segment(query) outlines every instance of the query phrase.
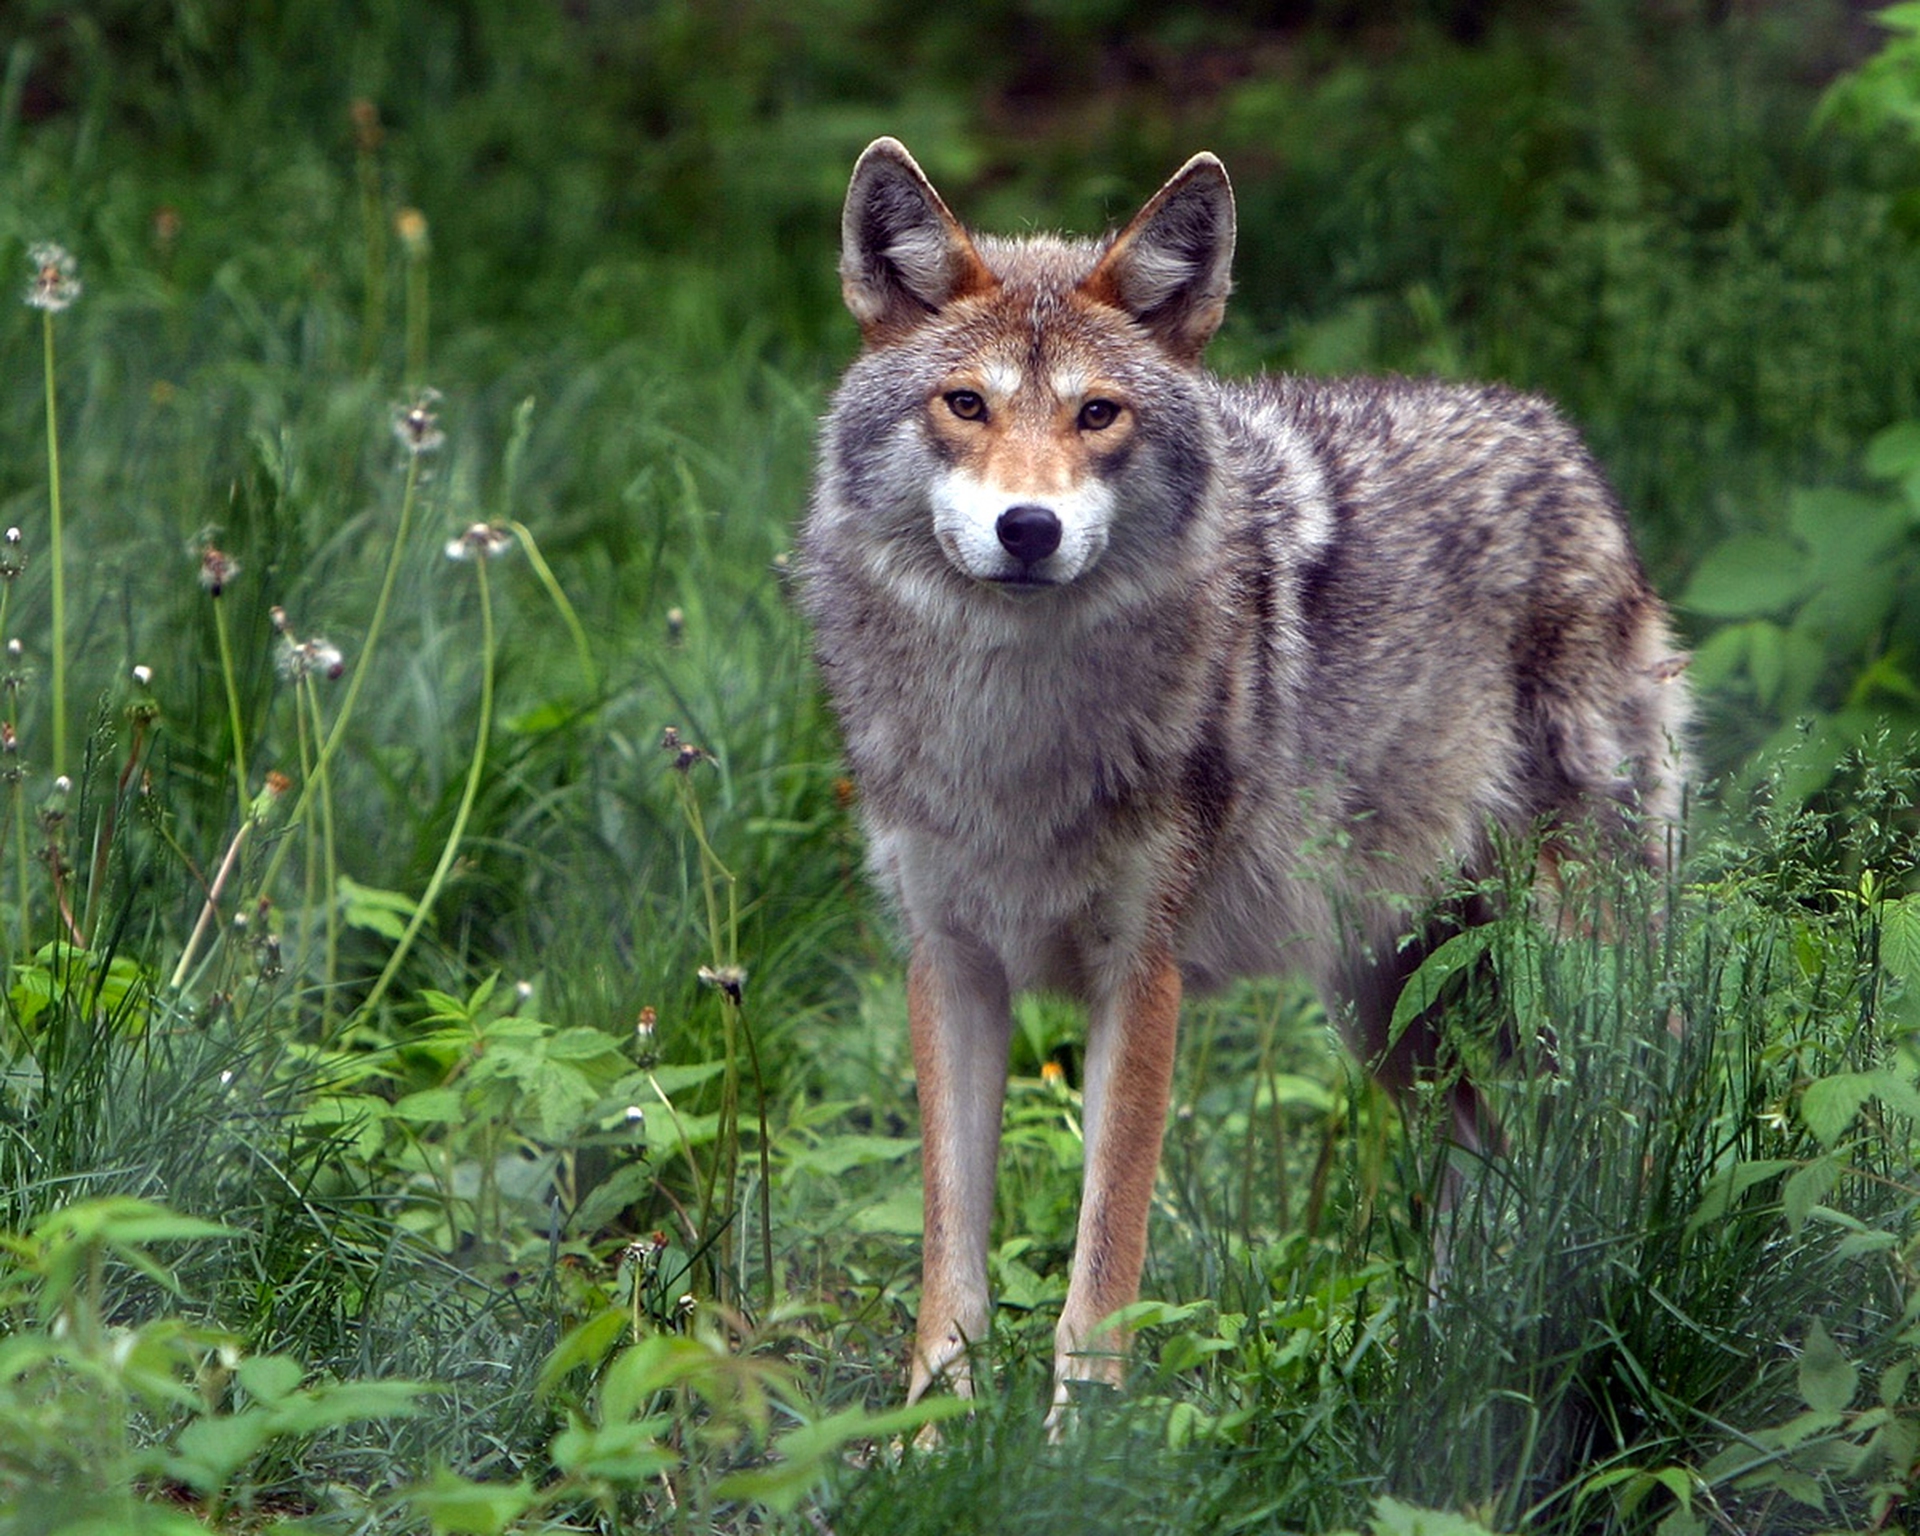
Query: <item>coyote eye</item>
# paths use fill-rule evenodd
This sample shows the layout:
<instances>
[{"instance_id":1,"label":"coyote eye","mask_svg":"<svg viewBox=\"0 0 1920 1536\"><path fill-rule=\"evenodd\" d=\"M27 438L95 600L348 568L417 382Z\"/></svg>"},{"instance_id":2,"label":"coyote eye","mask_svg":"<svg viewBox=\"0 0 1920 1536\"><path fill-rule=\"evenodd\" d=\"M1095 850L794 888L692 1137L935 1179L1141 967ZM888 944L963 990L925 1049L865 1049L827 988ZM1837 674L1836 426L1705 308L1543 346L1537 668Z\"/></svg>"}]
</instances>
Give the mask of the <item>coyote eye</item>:
<instances>
[{"instance_id":1,"label":"coyote eye","mask_svg":"<svg viewBox=\"0 0 1920 1536\"><path fill-rule=\"evenodd\" d=\"M1087 401L1081 408L1078 419L1079 426L1086 431L1101 431L1113 425L1120 415L1121 406L1112 400L1098 398Z\"/></svg>"},{"instance_id":2,"label":"coyote eye","mask_svg":"<svg viewBox=\"0 0 1920 1536\"><path fill-rule=\"evenodd\" d=\"M944 395L945 401L952 413L961 420L974 421L983 420L987 413L986 402L979 393L969 390L955 390Z\"/></svg>"}]
</instances>

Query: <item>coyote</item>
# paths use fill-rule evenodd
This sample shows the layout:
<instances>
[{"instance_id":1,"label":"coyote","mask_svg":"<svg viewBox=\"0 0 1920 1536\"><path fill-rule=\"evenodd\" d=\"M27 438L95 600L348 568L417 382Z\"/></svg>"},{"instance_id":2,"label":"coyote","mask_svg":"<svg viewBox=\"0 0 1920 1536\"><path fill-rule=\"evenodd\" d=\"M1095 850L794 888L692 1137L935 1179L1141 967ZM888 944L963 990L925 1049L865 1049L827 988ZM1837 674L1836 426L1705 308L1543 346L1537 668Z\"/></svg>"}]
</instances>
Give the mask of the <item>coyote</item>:
<instances>
[{"instance_id":1,"label":"coyote","mask_svg":"<svg viewBox=\"0 0 1920 1536\"><path fill-rule=\"evenodd\" d=\"M1079 1380L1120 1381L1126 1339L1111 1315L1137 1298L1183 993L1291 969L1316 980L1358 1055L1402 1097L1434 1059L1431 1028L1388 1034L1398 991L1419 960L1403 899L1488 870L1496 841L1540 835L1543 880L1556 878L1555 850L1607 845L1657 868L1678 810L1687 698L1664 607L1649 586L1618 502L1576 434L1546 402L1503 389L1395 379L1221 381L1200 365L1228 298L1235 206L1221 161L1197 154L1112 238L978 237L961 226L900 142L880 138L857 161L842 219L841 285L865 344L833 398L798 556L820 667L844 735L877 881L897 904L911 943L907 999L924 1137L924 1283L908 1395L941 1378L969 1393L967 1349L990 1323L986 1260L1015 993L1041 988L1085 1003L1084 1184L1070 1282L1055 1341L1055 1423ZM1462 1084L1451 1101L1457 1137L1475 1145L1489 1135L1476 1092Z\"/></svg>"}]
</instances>

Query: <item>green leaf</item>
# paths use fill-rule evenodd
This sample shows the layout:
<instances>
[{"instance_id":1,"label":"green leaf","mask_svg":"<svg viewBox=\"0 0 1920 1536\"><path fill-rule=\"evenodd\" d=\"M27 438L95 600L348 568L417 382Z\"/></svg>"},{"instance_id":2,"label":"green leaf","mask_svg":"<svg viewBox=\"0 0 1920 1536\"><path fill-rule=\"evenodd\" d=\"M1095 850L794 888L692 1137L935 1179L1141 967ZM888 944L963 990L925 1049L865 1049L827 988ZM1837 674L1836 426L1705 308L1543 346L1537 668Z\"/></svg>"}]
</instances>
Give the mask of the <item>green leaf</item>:
<instances>
[{"instance_id":1,"label":"green leaf","mask_svg":"<svg viewBox=\"0 0 1920 1536\"><path fill-rule=\"evenodd\" d=\"M527 1480L509 1484L475 1482L444 1468L437 1470L430 1482L407 1491L406 1500L415 1513L425 1518L435 1536L498 1536L534 1502L535 1490Z\"/></svg>"},{"instance_id":2,"label":"green leaf","mask_svg":"<svg viewBox=\"0 0 1920 1536\"><path fill-rule=\"evenodd\" d=\"M1778 612L1805 595L1812 585L1807 551L1794 542L1769 535L1751 533L1734 535L1709 548L1678 601L1680 606L1713 618L1751 618Z\"/></svg>"},{"instance_id":3,"label":"green leaf","mask_svg":"<svg viewBox=\"0 0 1920 1536\"><path fill-rule=\"evenodd\" d=\"M792 1170L837 1176L855 1168L896 1160L916 1150L919 1145L918 1139L849 1134L826 1137L816 1144L790 1153L785 1161Z\"/></svg>"},{"instance_id":4,"label":"green leaf","mask_svg":"<svg viewBox=\"0 0 1920 1536\"><path fill-rule=\"evenodd\" d=\"M1840 1414L1846 1411L1858 1388L1858 1371L1834 1342L1821 1322L1817 1318L1811 1325L1799 1362L1798 1383L1802 1398L1815 1413Z\"/></svg>"},{"instance_id":5,"label":"green leaf","mask_svg":"<svg viewBox=\"0 0 1920 1536\"><path fill-rule=\"evenodd\" d=\"M1795 489L1788 497L1788 523L1810 557L1813 576L1828 582L1846 582L1875 563L1906 536L1908 518L1901 502L1882 496L1869 496L1835 487Z\"/></svg>"},{"instance_id":6,"label":"green leaf","mask_svg":"<svg viewBox=\"0 0 1920 1536\"><path fill-rule=\"evenodd\" d=\"M1782 1189L1782 1207L1790 1232L1798 1233L1808 1214L1832 1189L1838 1181L1843 1166L1837 1158L1825 1157L1814 1161L1795 1171L1784 1183Z\"/></svg>"},{"instance_id":7,"label":"green leaf","mask_svg":"<svg viewBox=\"0 0 1920 1536\"><path fill-rule=\"evenodd\" d=\"M1456 978L1471 971L1487 953L1494 937L1493 925L1481 925L1452 936L1429 953L1407 982L1395 1004L1388 1035L1389 1045L1398 1041L1407 1029L1429 1008L1439 1001L1446 985Z\"/></svg>"},{"instance_id":8,"label":"green leaf","mask_svg":"<svg viewBox=\"0 0 1920 1536\"><path fill-rule=\"evenodd\" d=\"M1832 1147L1845 1133L1874 1091L1873 1075L1862 1072L1847 1072L1816 1080L1808 1084L1802 1093L1800 1103L1801 1119L1824 1146Z\"/></svg>"},{"instance_id":9,"label":"green leaf","mask_svg":"<svg viewBox=\"0 0 1920 1536\"><path fill-rule=\"evenodd\" d=\"M1869 440L1863 459L1864 467L1870 475L1882 480L1899 480L1916 470L1920 470L1920 421L1902 421L1883 429Z\"/></svg>"},{"instance_id":10,"label":"green leaf","mask_svg":"<svg viewBox=\"0 0 1920 1536\"><path fill-rule=\"evenodd\" d=\"M827 1460L853 1440L889 1440L968 1412L970 1405L960 1398L925 1398L915 1404L876 1414L858 1408L848 1409L781 1435L774 1448L780 1459L771 1465L732 1473L716 1484L715 1493L722 1498L754 1499L780 1513L789 1513L819 1480Z\"/></svg>"},{"instance_id":11,"label":"green leaf","mask_svg":"<svg viewBox=\"0 0 1920 1536\"><path fill-rule=\"evenodd\" d=\"M1739 1196L1755 1185L1795 1169L1798 1165L1790 1159L1766 1159L1740 1162L1718 1172L1707 1182L1699 1205L1688 1221L1686 1230L1691 1233L1710 1222L1721 1219L1730 1214Z\"/></svg>"},{"instance_id":12,"label":"green leaf","mask_svg":"<svg viewBox=\"0 0 1920 1536\"><path fill-rule=\"evenodd\" d=\"M277 1402L299 1389L306 1373L299 1361L284 1355L264 1355L247 1358L237 1367L236 1378L240 1386L260 1402L270 1404Z\"/></svg>"},{"instance_id":13,"label":"green leaf","mask_svg":"<svg viewBox=\"0 0 1920 1536\"><path fill-rule=\"evenodd\" d=\"M556 1469L573 1476L603 1479L632 1487L678 1465L680 1457L661 1443L673 1422L664 1414L644 1420L596 1425L580 1420L556 1435L549 1449Z\"/></svg>"},{"instance_id":14,"label":"green leaf","mask_svg":"<svg viewBox=\"0 0 1920 1536\"><path fill-rule=\"evenodd\" d=\"M266 1413L259 1411L248 1411L236 1415L202 1417L188 1424L178 1437L174 1454L167 1459L168 1473L202 1494L211 1494L228 1485L236 1471L253 1459L277 1431Z\"/></svg>"},{"instance_id":15,"label":"green leaf","mask_svg":"<svg viewBox=\"0 0 1920 1536\"><path fill-rule=\"evenodd\" d=\"M343 920L348 926L371 932L396 942L404 937L407 924L417 909L417 902L401 893L364 886L344 875L336 877L336 887Z\"/></svg>"},{"instance_id":16,"label":"green leaf","mask_svg":"<svg viewBox=\"0 0 1920 1536\"><path fill-rule=\"evenodd\" d=\"M577 1325L565 1334L543 1362L535 1390L541 1398L547 1397L567 1374L582 1367L597 1367L609 1354L630 1325L631 1319L623 1309L609 1308Z\"/></svg>"},{"instance_id":17,"label":"green leaf","mask_svg":"<svg viewBox=\"0 0 1920 1536\"><path fill-rule=\"evenodd\" d=\"M1487 1527L1464 1516L1419 1508L1382 1495L1375 1502L1371 1529L1374 1536L1493 1536Z\"/></svg>"}]
</instances>

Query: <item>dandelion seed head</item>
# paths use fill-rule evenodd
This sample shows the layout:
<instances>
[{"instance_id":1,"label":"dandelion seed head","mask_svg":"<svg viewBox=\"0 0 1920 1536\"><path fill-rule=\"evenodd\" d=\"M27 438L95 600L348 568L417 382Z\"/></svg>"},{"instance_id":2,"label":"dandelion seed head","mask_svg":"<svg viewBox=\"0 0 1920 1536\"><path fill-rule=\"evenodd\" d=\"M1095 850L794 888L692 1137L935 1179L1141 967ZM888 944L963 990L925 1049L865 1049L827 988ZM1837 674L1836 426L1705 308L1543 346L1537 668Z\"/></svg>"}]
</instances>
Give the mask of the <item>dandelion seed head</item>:
<instances>
[{"instance_id":1,"label":"dandelion seed head","mask_svg":"<svg viewBox=\"0 0 1920 1536\"><path fill-rule=\"evenodd\" d=\"M211 596L218 598L239 573L241 568L238 561L209 542L201 550L198 578L201 585Z\"/></svg>"},{"instance_id":2,"label":"dandelion seed head","mask_svg":"<svg viewBox=\"0 0 1920 1536\"><path fill-rule=\"evenodd\" d=\"M716 967L700 966L697 973L699 981L720 991L737 1007L741 1004L747 977L746 969L737 965L728 965Z\"/></svg>"},{"instance_id":3,"label":"dandelion seed head","mask_svg":"<svg viewBox=\"0 0 1920 1536\"><path fill-rule=\"evenodd\" d=\"M445 438L434 409L441 397L439 391L429 388L421 391L412 403L394 408L394 435L408 453L415 457L434 452L444 444Z\"/></svg>"},{"instance_id":4,"label":"dandelion seed head","mask_svg":"<svg viewBox=\"0 0 1920 1536\"><path fill-rule=\"evenodd\" d=\"M511 531L496 524L477 522L472 524L458 536L446 544L445 553L448 559L459 561L472 560L481 561L493 559L512 549L516 540Z\"/></svg>"},{"instance_id":5,"label":"dandelion seed head","mask_svg":"<svg viewBox=\"0 0 1920 1536\"><path fill-rule=\"evenodd\" d=\"M52 313L67 309L80 295L83 285L77 275L77 262L71 254L58 244L45 242L30 246L28 256L34 270L25 292L24 301L30 307Z\"/></svg>"},{"instance_id":6,"label":"dandelion seed head","mask_svg":"<svg viewBox=\"0 0 1920 1536\"><path fill-rule=\"evenodd\" d=\"M344 658L341 650L323 637L315 636L303 641L296 639L289 631L283 631L283 639L276 661L276 668L283 680L297 683L310 677L322 677L336 681L344 672Z\"/></svg>"}]
</instances>

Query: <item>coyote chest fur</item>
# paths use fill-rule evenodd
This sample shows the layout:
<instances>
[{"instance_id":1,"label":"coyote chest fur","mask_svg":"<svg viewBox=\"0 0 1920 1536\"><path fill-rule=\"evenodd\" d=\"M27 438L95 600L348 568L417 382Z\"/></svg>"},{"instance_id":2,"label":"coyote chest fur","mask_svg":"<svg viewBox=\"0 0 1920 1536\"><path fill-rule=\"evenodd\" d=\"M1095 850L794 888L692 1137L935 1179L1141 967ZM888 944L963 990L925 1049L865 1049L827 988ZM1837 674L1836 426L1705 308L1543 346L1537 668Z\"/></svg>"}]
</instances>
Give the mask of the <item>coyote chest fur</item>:
<instances>
[{"instance_id":1,"label":"coyote chest fur","mask_svg":"<svg viewBox=\"0 0 1920 1536\"><path fill-rule=\"evenodd\" d=\"M856 166L843 223L842 287L867 343L834 397L801 546L806 604L860 794L875 875L897 903L910 937L909 1005L925 1141L925 1276L911 1394L943 1374L967 1390L966 1351L989 1323L985 1258L1014 993L1045 987L1086 1003L1086 1186L1055 1365L1062 1405L1074 1378L1118 1379L1123 1339L1103 1322L1137 1291L1182 990L1285 969L1311 973L1360 1052L1395 1089L1412 1084L1431 1045L1410 1032L1387 1051L1386 1027L1408 968L1403 897L1485 867L1496 832L1594 840L1654 862L1676 809L1685 700L1664 610L1646 582L1617 503L1573 431L1543 402L1499 389L1390 381L1223 383L1199 366L1227 299L1234 207L1220 162L1196 156L1110 241L1001 241L965 232L900 144L879 140ZM1480 1129L1469 1087L1456 1108L1462 1138Z\"/></svg>"}]
</instances>

